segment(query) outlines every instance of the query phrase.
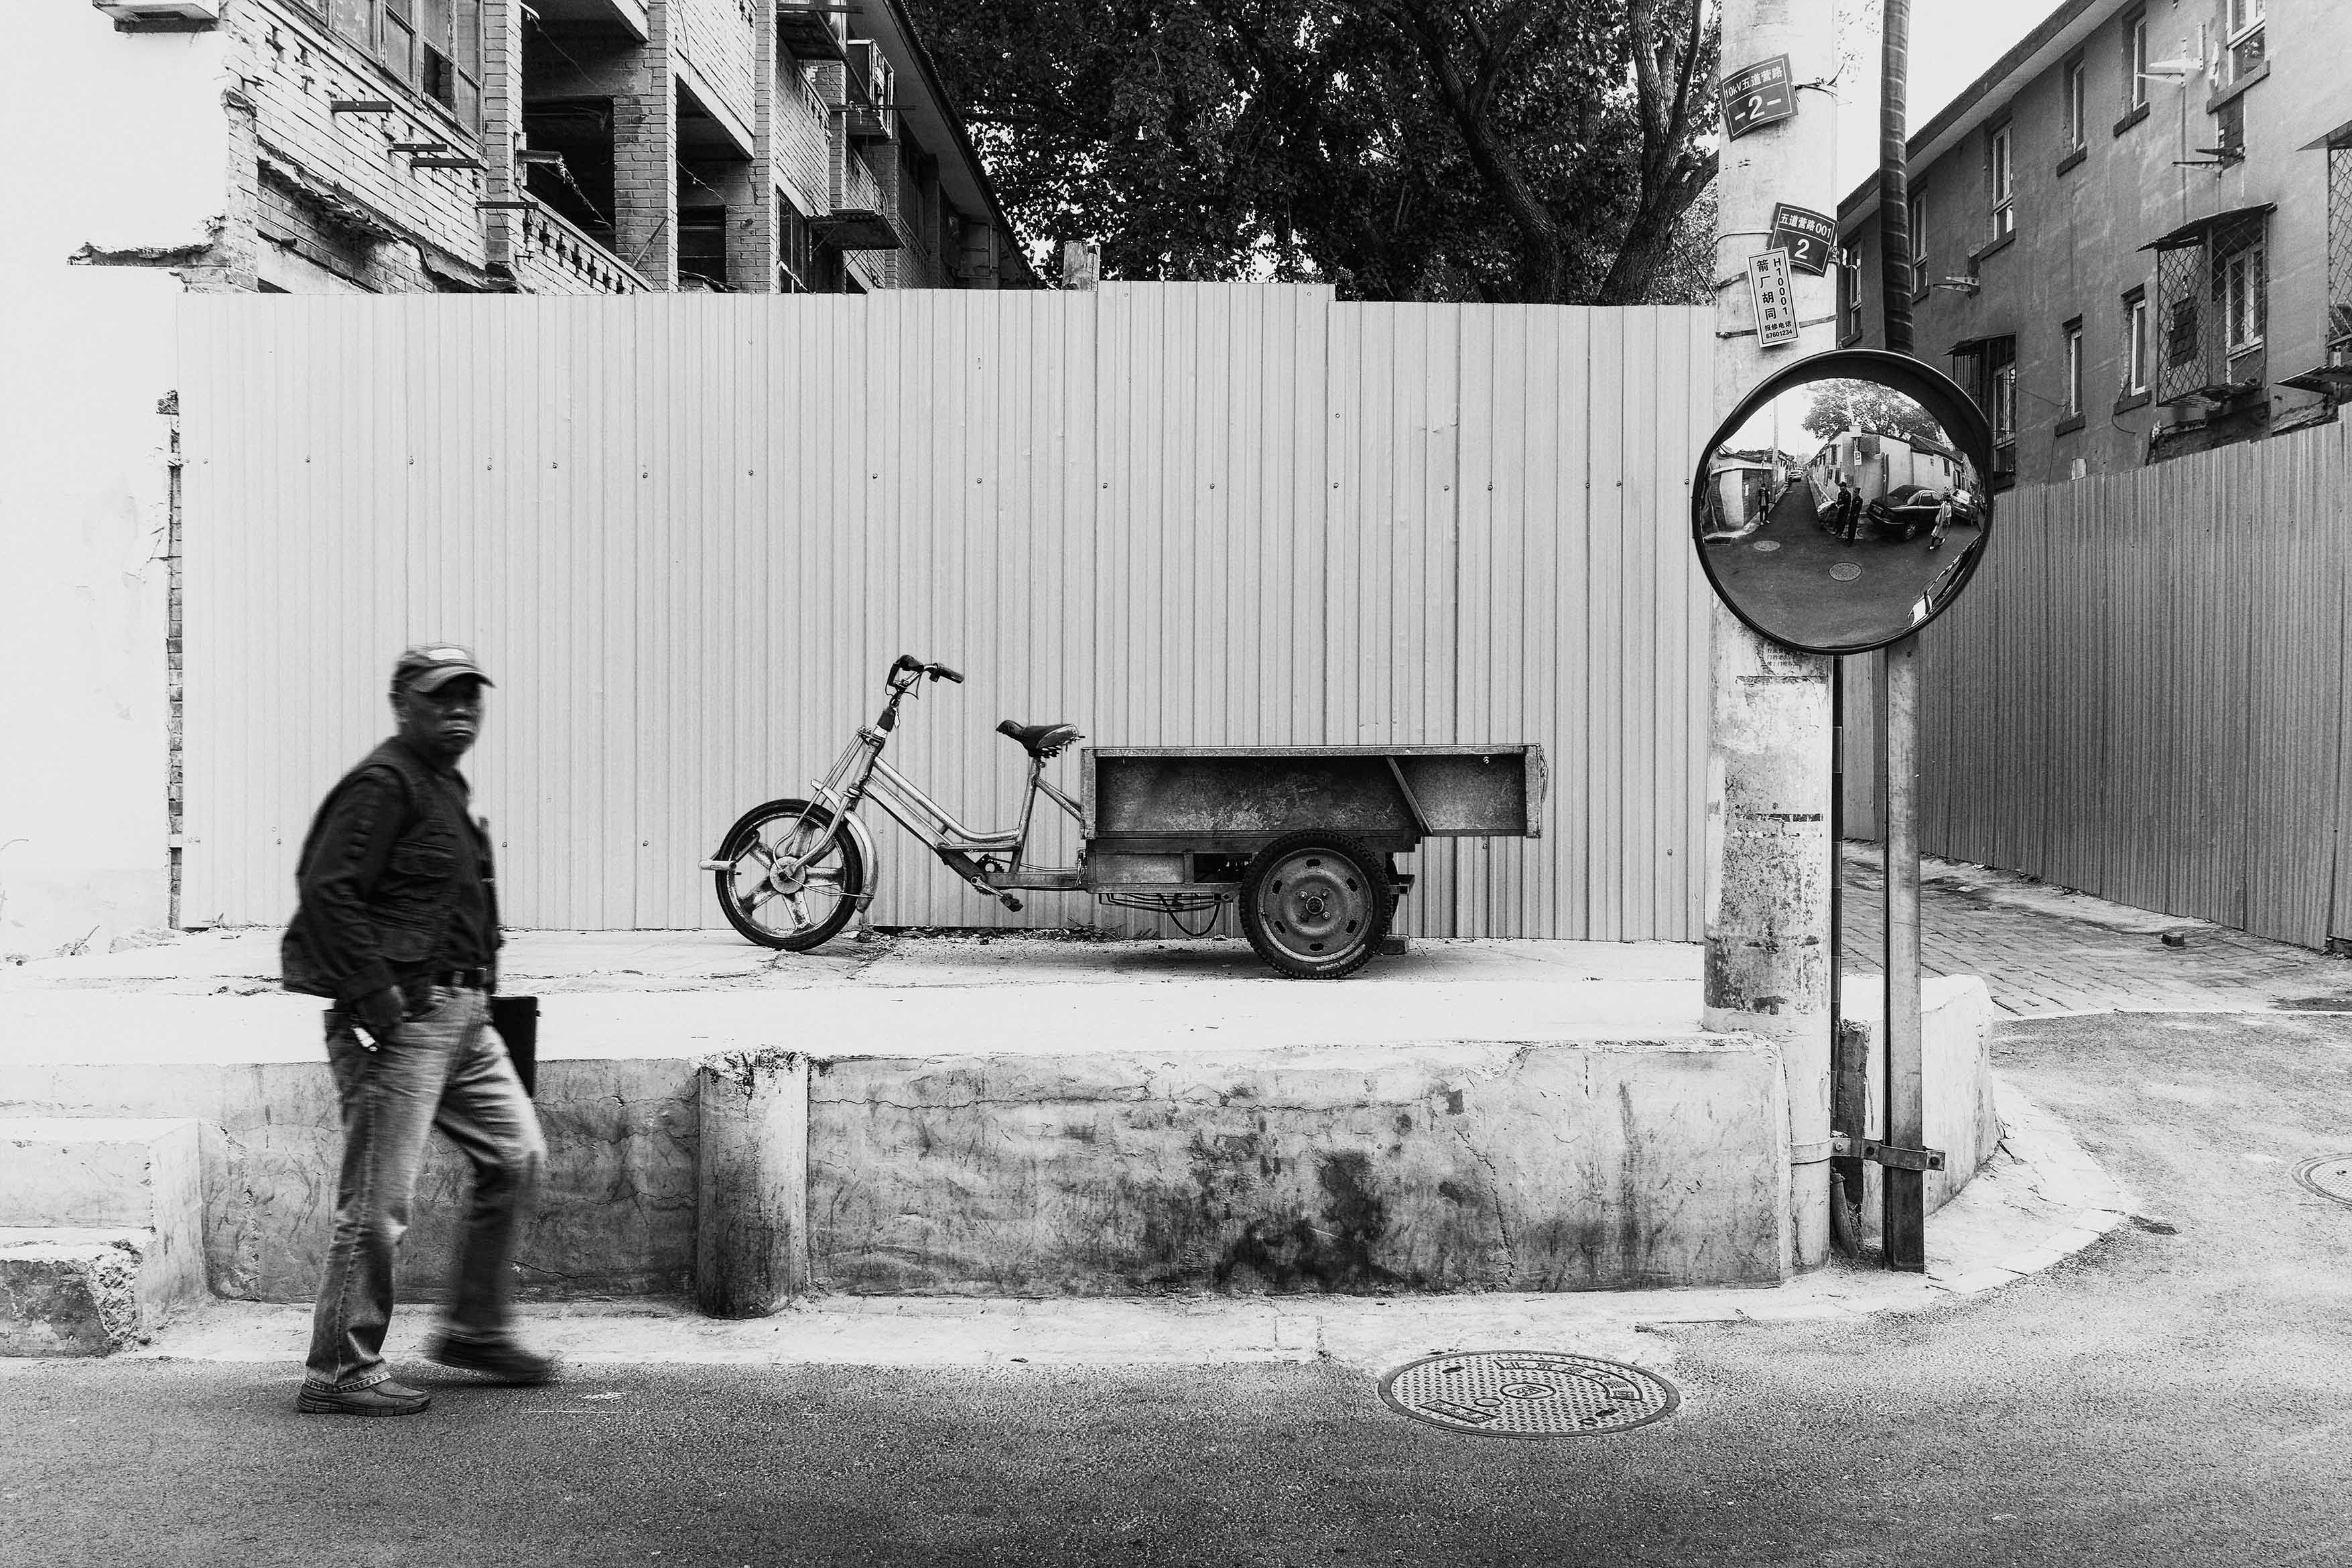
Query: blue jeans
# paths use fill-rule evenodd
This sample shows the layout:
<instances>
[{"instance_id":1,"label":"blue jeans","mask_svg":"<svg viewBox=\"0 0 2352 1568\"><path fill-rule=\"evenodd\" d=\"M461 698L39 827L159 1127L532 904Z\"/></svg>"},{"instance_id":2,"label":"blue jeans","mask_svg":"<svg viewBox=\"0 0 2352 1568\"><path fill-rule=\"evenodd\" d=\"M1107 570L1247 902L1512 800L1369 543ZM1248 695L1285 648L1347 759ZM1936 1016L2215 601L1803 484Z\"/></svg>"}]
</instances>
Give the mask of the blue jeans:
<instances>
[{"instance_id":1,"label":"blue jeans","mask_svg":"<svg viewBox=\"0 0 2352 1568\"><path fill-rule=\"evenodd\" d=\"M408 1220L428 1133L436 1127L467 1155L476 1179L446 1315L447 1334L467 1340L490 1340L509 1331L512 1304L512 1259L519 1224L530 1206L544 1163L546 1143L501 1040L488 1024L488 998L484 991L436 987L389 1040L372 1052L359 1043L347 1013L328 1013L326 1046L341 1100L344 1142L333 1233L315 1314L306 1382L343 1391L367 1387L389 1377L381 1352L393 1307L393 1265Z\"/></svg>"}]
</instances>

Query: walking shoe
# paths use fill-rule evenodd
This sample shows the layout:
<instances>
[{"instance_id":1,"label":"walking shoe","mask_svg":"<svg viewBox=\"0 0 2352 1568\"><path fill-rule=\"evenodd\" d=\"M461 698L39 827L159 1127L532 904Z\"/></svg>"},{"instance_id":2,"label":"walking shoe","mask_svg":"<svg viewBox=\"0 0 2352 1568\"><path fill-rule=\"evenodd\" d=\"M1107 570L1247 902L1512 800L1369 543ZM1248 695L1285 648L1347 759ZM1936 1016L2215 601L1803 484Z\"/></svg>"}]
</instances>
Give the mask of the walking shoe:
<instances>
[{"instance_id":1,"label":"walking shoe","mask_svg":"<svg viewBox=\"0 0 2352 1568\"><path fill-rule=\"evenodd\" d=\"M428 1359L447 1367L481 1373L499 1383L521 1385L543 1384L553 1380L557 1367L553 1358L530 1352L509 1338L482 1341L465 1340L444 1332L436 1336L423 1352Z\"/></svg>"},{"instance_id":2,"label":"walking shoe","mask_svg":"<svg viewBox=\"0 0 2352 1568\"><path fill-rule=\"evenodd\" d=\"M429 1394L386 1379L363 1387L340 1391L305 1382L298 1400L298 1410L305 1414L341 1414L368 1416L396 1416L421 1413L430 1405Z\"/></svg>"}]
</instances>

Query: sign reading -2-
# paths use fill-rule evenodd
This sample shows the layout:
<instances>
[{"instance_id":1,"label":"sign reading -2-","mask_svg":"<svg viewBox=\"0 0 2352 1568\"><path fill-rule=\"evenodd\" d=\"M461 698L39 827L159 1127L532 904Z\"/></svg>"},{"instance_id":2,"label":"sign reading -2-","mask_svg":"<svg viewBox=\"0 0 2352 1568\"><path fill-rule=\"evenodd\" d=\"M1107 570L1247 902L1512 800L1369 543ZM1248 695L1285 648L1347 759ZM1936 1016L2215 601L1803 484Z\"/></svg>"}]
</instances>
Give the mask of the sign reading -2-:
<instances>
[{"instance_id":1,"label":"sign reading -2-","mask_svg":"<svg viewBox=\"0 0 2352 1568\"><path fill-rule=\"evenodd\" d=\"M1721 87L1721 107L1728 137L1735 139L1759 127L1792 117L1796 113L1789 56L1784 54L1753 64L1726 77Z\"/></svg>"},{"instance_id":2,"label":"sign reading -2-","mask_svg":"<svg viewBox=\"0 0 2352 1568\"><path fill-rule=\"evenodd\" d=\"M1825 274L1837 238L1834 220L1826 215L1782 203L1774 205L1767 247L1786 251L1791 268L1817 276Z\"/></svg>"}]
</instances>

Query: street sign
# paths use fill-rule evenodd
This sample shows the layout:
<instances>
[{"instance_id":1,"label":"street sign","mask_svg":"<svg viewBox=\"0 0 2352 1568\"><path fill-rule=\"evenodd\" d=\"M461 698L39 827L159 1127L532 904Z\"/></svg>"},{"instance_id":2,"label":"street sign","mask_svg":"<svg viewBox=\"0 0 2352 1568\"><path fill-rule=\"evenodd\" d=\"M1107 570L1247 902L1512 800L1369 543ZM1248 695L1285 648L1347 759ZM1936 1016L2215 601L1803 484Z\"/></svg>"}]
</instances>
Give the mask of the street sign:
<instances>
[{"instance_id":1,"label":"street sign","mask_svg":"<svg viewBox=\"0 0 2352 1568\"><path fill-rule=\"evenodd\" d=\"M1788 253L1769 248L1748 258L1748 272L1759 343L1767 349L1795 344L1800 337Z\"/></svg>"},{"instance_id":2,"label":"street sign","mask_svg":"<svg viewBox=\"0 0 2352 1568\"><path fill-rule=\"evenodd\" d=\"M1721 109L1728 137L1736 139L1759 127L1792 117L1796 111L1789 56L1781 54L1745 68L1725 78L1721 89Z\"/></svg>"},{"instance_id":3,"label":"street sign","mask_svg":"<svg viewBox=\"0 0 2352 1568\"><path fill-rule=\"evenodd\" d=\"M1791 268L1816 276L1824 275L1837 246L1835 221L1826 215L1782 203L1774 205L1768 247L1786 251Z\"/></svg>"}]
</instances>

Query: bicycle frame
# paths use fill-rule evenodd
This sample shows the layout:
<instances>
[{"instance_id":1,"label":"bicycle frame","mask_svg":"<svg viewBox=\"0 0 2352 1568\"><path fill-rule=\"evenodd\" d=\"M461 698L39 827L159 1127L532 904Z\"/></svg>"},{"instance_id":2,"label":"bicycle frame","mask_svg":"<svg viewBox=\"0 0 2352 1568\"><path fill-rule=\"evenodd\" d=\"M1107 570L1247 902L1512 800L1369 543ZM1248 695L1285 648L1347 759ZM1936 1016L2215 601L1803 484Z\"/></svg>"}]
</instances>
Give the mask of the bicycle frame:
<instances>
[{"instance_id":1,"label":"bicycle frame","mask_svg":"<svg viewBox=\"0 0 2352 1568\"><path fill-rule=\"evenodd\" d=\"M965 826L881 757L897 721L898 704L922 677L920 672L895 672L888 683L890 696L876 722L861 729L823 778L813 782L812 804L828 807L833 819L801 855L786 862L787 870L798 872L825 854L860 805L870 799L966 882L1017 910L1022 905L1004 889L1034 884L1035 878L1052 879L1045 886L1075 885L1076 868L1034 868L1024 862L1038 795L1044 795L1076 822L1084 818L1080 805L1044 778L1045 759L1033 759L1017 826L1004 831L982 831ZM990 858L1001 855L1010 857L1002 867Z\"/></svg>"}]
</instances>

